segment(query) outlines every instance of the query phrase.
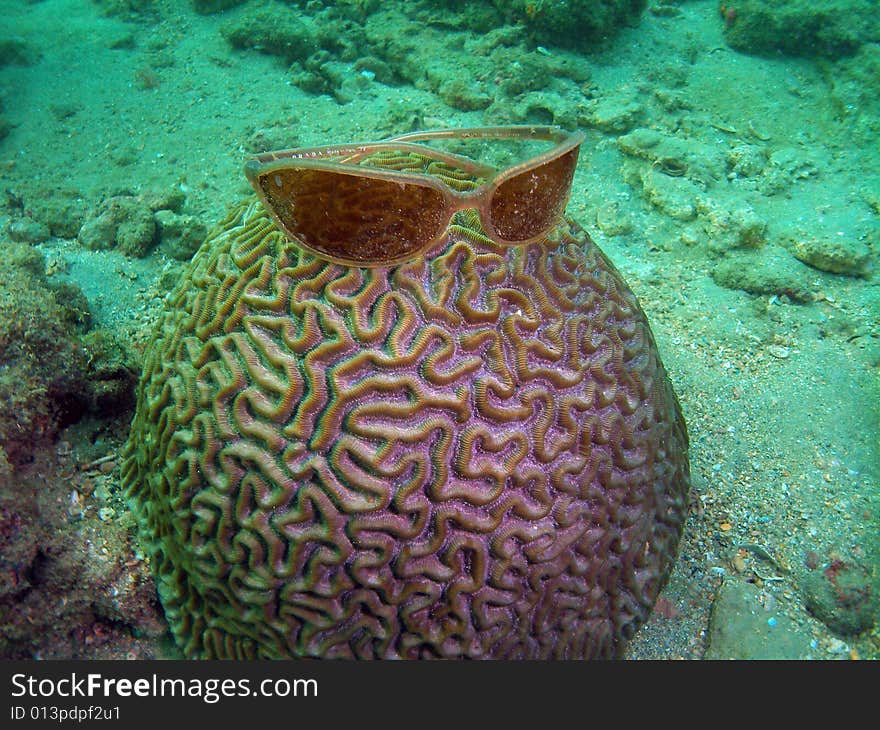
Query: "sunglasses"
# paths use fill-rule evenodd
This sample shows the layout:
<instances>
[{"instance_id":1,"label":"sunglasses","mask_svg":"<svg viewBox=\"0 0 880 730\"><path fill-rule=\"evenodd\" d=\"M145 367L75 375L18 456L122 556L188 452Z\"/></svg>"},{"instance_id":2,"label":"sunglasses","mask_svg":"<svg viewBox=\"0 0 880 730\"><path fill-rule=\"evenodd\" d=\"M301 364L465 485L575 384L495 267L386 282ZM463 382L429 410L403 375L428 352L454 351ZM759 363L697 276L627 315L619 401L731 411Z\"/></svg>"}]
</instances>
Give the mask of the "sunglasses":
<instances>
[{"instance_id":1,"label":"sunglasses","mask_svg":"<svg viewBox=\"0 0 880 730\"><path fill-rule=\"evenodd\" d=\"M476 209L486 236L504 246L528 244L545 237L561 219L568 201L580 146L586 136L580 132L570 133L554 126L521 126L515 125L412 132L374 142L336 146L332 145L270 152L251 157L245 163L244 172L278 228L305 250L330 262L361 267L391 266L412 260L428 251L445 235L456 211ZM441 151L418 142L491 139L543 141L553 143L552 149L502 169L450 152Z\"/></svg>"}]
</instances>

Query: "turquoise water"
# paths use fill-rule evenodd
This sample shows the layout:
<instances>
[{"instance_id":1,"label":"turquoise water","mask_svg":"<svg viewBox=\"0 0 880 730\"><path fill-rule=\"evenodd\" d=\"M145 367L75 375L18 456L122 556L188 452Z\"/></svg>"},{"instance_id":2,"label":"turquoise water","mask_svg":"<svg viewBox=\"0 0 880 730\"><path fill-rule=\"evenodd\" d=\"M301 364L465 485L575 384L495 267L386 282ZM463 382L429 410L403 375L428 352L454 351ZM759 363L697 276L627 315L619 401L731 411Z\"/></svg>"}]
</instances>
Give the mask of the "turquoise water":
<instances>
[{"instance_id":1,"label":"turquoise water","mask_svg":"<svg viewBox=\"0 0 880 730\"><path fill-rule=\"evenodd\" d=\"M104 2L0 0L0 224L6 256L0 265L0 553L0 603L13 608L0 632L0 655L7 657L173 656L131 515L119 487L119 457L132 415L132 390L160 304L208 230L251 191L241 169L246 155L274 149L375 139L423 128L507 124L553 124L586 132L568 210L619 268L644 307L689 424L693 494L679 561L651 619L629 649L633 658L878 658L878 501L880 497L880 296L877 274L880 211L880 26L874 2L669 2L629 3L621 17L597 17L595 3L523 2Z\"/></svg>"}]
</instances>

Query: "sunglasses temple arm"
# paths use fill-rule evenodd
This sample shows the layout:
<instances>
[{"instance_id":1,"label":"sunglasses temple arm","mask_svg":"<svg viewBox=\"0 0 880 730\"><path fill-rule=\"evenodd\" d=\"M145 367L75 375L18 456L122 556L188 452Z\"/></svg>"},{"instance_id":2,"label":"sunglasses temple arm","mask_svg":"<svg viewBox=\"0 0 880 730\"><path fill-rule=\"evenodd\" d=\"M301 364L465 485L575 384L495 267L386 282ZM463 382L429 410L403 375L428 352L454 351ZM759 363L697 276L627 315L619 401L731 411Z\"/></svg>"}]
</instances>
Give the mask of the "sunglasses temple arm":
<instances>
[{"instance_id":1,"label":"sunglasses temple arm","mask_svg":"<svg viewBox=\"0 0 880 730\"><path fill-rule=\"evenodd\" d=\"M477 127L458 129L439 129L411 132L387 138L381 142L417 142L422 140L445 139L516 139L529 138L555 142L561 142L571 134L557 126L527 125L512 125L510 126Z\"/></svg>"},{"instance_id":2,"label":"sunglasses temple arm","mask_svg":"<svg viewBox=\"0 0 880 730\"><path fill-rule=\"evenodd\" d=\"M412 151L440 162L444 162L460 169L467 173L485 177L493 175L498 171L494 167L475 161L470 158L452 153L447 153L419 145L411 145L404 143L398 145L393 144L387 145L387 149L398 149ZM343 162L357 164L365 157L375 152L378 148L374 148L346 157ZM384 142L379 144L385 146Z\"/></svg>"},{"instance_id":3,"label":"sunglasses temple arm","mask_svg":"<svg viewBox=\"0 0 880 730\"><path fill-rule=\"evenodd\" d=\"M325 146L310 148L300 148L274 151L254 155L248 159L263 163L267 163L281 160L314 159L329 157L340 157L359 153L368 154L370 145L365 144L353 144L355 145Z\"/></svg>"},{"instance_id":4,"label":"sunglasses temple arm","mask_svg":"<svg viewBox=\"0 0 880 730\"><path fill-rule=\"evenodd\" d=\"M371 154L385 150L396 150L413 152L457 167L468 173L480 176L492 176L497 170L493 167L479 163L467 157L451 153L447 153L424 146L405 142L397 143L382 141L379 142L337 146L327 146L274 151L252 156L249 160L262 164L285 160L297 160L318 159L330 157L339 157L343 163L356 164Z\"/></svg>"}]
</instances>

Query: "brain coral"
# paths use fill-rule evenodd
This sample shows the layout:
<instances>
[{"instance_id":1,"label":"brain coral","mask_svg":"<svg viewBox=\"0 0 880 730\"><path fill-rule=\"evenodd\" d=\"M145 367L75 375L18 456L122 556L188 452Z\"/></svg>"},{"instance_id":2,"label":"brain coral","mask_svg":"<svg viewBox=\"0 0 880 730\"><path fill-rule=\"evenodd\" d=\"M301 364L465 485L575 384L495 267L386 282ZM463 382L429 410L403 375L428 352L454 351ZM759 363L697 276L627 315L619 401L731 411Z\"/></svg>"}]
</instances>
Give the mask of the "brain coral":
<instances>
[{"instance_id":1,"label":"brain coral","mask_svg":"<svg viewBox=\"0 0 880 730\"><path fill-rule=\"evenodd\" d=\"M166 309L144 368L124 472L152 550L159 591L176 640L191 657L566 658L617 656L650 611L672 567L684 521L689 483L686 428L642 311L615 268L577 225L568 220L544 243L503 249L485 237L468 213L459 214L445 239L421 260L392 268L358 269L326 263L302 252L276 230L256 199L236 207L204 243Z\"/></svg>"}]
</instances>

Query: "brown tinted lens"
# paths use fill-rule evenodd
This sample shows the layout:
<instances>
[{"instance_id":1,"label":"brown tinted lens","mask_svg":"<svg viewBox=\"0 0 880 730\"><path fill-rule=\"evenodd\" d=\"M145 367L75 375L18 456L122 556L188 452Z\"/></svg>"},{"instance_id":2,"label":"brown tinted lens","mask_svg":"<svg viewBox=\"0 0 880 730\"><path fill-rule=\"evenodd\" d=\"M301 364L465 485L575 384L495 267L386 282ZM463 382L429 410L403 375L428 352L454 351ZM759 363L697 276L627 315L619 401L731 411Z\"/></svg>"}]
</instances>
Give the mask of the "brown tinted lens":
<instances>
[{"instance_id":1,"label":"brown tinted lens","mask_svg":"<svg viewBox=\"0 0 880 730\"><path fill-rule=\"evenodd\" d=\"M578 156L578 146L562 155L534 168L527 170L504 181L495 191L489 206L490 217L496 233L501 239L511 241L523 241L537 236L548 231L563 213L569 194Z\"/></svg>"},{"instance_id":2,"label":"brown tinted lens","mask_svg":"<svg viewBox=\"0 0 880 730\"><path fill-rule=\"evenodd\" d=\"M266 200L286 230L314 253L342 262L367 265L378 265L398 261L423 250L445 225L446 202L440 191L427 186L308 168L285 168L263 174L258 181Z\"/></svg>"}]
</instances>

